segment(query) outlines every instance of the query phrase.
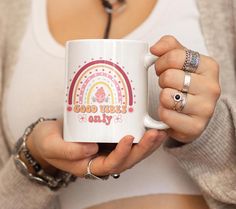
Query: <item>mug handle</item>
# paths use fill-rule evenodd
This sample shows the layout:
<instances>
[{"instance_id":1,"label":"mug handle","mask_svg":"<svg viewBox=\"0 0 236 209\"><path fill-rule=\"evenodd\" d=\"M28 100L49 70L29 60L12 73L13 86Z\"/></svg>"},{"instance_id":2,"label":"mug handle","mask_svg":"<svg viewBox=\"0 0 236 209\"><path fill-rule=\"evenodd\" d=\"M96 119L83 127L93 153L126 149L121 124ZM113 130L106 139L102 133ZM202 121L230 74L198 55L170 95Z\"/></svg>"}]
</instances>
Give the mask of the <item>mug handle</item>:
<instances>
[{"instance_id":1,"label":"mug handle","mask_svg":"<svg viewBox=\"0 0 236 209\"><path fill-rule=\"evenodd\" d=\"M144 118L144 126L148 128L163 130L164 129L168 129L169 127L168 125L161 121L157 121L152 118L151 117L148 113L147 113ZM144 62L144 66L147 71L154 63L155 63L158 58L158 57L151 54L147 54L146 56L145 54Z\"/></svg>"}]
</instances>

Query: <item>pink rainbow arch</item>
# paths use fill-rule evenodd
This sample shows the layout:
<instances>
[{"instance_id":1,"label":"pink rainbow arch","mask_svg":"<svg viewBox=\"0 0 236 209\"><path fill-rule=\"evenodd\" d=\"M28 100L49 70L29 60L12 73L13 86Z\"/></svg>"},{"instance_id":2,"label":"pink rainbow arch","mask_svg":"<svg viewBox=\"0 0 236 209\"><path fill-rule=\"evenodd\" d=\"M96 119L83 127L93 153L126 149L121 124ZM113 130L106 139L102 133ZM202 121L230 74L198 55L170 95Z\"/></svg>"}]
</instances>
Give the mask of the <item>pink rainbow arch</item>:
<instances>
[{"instance_id":1,"label":"pink rainbow arch","mask_svg":"<svg viewBox=\"0 0 236 209\"><path fill-rule=\"evenodd\" d=\"M132 106L133 104L133 94L131 84L126 74L122 69L121 67L114 63L110 61L104 60L96 60L88 63L81 67L79 71L77 72L72 81L69 89L68 96L68 104L72 106L73 94L77 79L78 79L82 72L88 68L89 67L93 65L100 64L104 64L109 65L113 67L118 70L123 77L126 83L128 91L129 99L129 105Z\"/></svg>"}]
</instances>

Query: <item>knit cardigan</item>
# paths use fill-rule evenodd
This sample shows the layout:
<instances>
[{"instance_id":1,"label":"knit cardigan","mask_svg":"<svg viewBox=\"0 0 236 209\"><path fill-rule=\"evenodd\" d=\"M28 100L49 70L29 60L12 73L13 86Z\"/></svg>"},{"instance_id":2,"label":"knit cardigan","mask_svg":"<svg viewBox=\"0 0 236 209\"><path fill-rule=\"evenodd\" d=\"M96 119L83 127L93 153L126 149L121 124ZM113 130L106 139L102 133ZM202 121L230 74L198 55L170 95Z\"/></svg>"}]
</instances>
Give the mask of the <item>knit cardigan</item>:
<instances>
[{"instance_id":1,"label":"knit cardigan","mask_svg":"<svg viewBox=\"0 0 236 209\"><path fill-rule=\"evenodd\" d=\"M198 139L191 143L183 146L177 146L174 140L168 140L165 146L165 150L173 156L199 186L210 208L215 209L227 209L236 208L236 0L196 0L199 10L201 27L205 42L210 56L214 57L220 65L220 78L222 94L217 104L214 114L209 123L206 129ZM45 208L50 209L60 208L57 199L57 193L50 191L47 187L39 185L30 181L16 169L11 152L15 140L8 136L9 131L5 124L6 116L6 112L2 107L2 100L5 91L9 86L9 81L12 75L17 59L19 46L24 33L31 4L31 0L0 0L0 209L41 209Z\"/></svg>"}]
</instances>

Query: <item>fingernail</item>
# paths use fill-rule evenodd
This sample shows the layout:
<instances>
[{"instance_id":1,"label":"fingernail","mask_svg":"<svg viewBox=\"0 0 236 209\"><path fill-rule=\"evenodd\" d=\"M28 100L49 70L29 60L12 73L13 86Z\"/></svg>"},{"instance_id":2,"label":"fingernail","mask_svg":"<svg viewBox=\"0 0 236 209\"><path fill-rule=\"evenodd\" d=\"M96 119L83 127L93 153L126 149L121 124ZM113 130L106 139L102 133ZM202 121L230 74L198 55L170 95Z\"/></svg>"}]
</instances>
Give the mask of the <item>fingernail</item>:
<instances>
[{"instance_id":1,"label":"fingernail","mask_svg":"<svg viewBox=\"0 0 236 209\"><path fill-rule=\"evenodd\" d=\"M166 137L167 139L167 134L164 132L160 132L158 136L160 142L161 140L161 142L165 141Z\"/></svg>"},{"instance_id":2,"label":"fingernail","mask_svg":"<svg viewBox=\"0 0 236 209\"><path fill-rule=\"evenodd\" d=\"M153 143L158 143L163 142L166 138L166 134L161 132L158 132L156 136L151 139Z\"/></svg>"},{"instance_id":3,"label":"fingernail","mask_svg":"<svg viewBox=\"0 0 236 209\"><path fill-rule=\"evenodd\" d=\"M148 135L150 139L149 140L154 143L155 142L156 142L158 135L158 131L153 129L154 130L149 130L148 133Z\"/></svg>"},{"instance_id":4,"label":"fingernail","mask_svg":"<svg viewBox=\"0 0 236 209\"><path fill-rule=\"evenodd\" d=\"M87 156L95 154L98 152L98 146L94 144L87 144L89 145L85 145L85 147L84 147L86 155L89 155Z\"/></svg>"},{"instance_id":5,"label":"fingernail","mask_svg":"<svg viewBox=\"0 0 236 209\"><path fill-rule=\"evenodd\" d=\"M132 146L133 145L134 137L132 136L128 136L124 139L126 140L126 144L129 146Z\"/></svg>"},{"instance_id":6,"label":"fingernail","mask_svg":"<svg viewBox=\"0 0 236 209\"><path fill-rule=\"evenodd\" d=\"M158 135L157 137L155 137L151 138L152 143L155 143L159 141Z\"/></svg>"}]
</instances>

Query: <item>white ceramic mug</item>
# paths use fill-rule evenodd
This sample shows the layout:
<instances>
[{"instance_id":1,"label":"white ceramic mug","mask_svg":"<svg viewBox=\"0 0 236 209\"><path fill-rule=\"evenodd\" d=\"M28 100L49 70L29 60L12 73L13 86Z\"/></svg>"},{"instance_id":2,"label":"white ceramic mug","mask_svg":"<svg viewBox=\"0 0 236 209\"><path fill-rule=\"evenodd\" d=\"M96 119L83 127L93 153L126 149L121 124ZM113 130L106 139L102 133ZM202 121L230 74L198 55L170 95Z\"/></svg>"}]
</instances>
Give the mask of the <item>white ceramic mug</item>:
<instances>
[{"instance_id":1,"label":"white ceramic mug","mask_svg":"<svg viewBox=\"0 0 236 209\"><path fill-rule=\"evenodd\" d=\"M135 137L134 142L139 142L145 131L145 127L157 129L165 129L169 127L162 122L153 120L148 114L148 90L148 80L147 71L150 66L155 62L157 58L149 53L149 48L146 42L131 40L119 40L90 39L86 40L80 40L68 41L66 45L66 95L64 113L64 141L87 142L117 143L120 139L126 135L131 135Z\"/></svg>"}]
</instances>

